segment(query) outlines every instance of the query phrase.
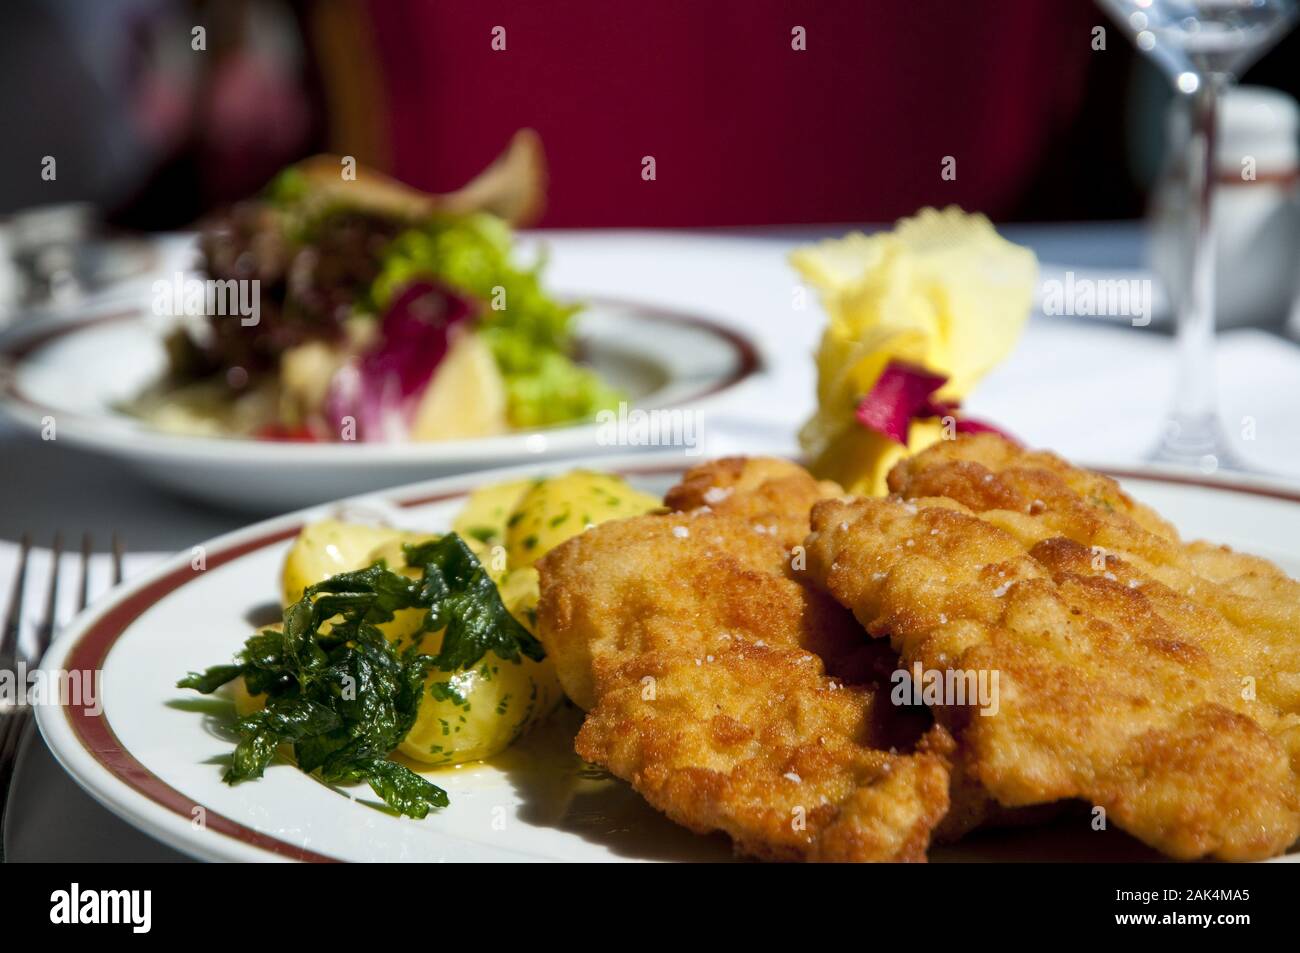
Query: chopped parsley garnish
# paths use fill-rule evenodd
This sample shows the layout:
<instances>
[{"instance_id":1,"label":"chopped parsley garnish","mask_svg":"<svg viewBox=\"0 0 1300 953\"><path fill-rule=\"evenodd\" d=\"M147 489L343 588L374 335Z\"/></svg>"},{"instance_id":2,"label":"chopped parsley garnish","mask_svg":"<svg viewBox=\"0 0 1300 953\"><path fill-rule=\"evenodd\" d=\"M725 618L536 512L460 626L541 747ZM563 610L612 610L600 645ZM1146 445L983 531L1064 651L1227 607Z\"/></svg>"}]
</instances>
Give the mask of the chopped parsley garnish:
<instances>
[{"instance_id":1,"label":"chopped parsley garnish","mask_svg":"<svg viewBox=\"0 0 1300 953\"><path fill-rule=\"evenodd\" d=\"M543 646L507 611L493 582L466 544L454 533L433 541L402 547L407 565L420 570L420 578L410 578L379 563L363 570L338 574L308 588L301 600L284 609L282 630L264 630L248 638L236 664L218 666L184 677L177 685L207 694L241 675L250 694L267 696L265 707L236 721L240 739L224 779L231 784L260 777L281 744L291 744L298 767L327 783L366 782L393 811L418 819L449 802L445 791L389 758L415 724L428 672L472 669L489 651L507 660L544 658ZM399 610L426 609L419 632L445 632L437 655L419 654L417 637L404 650L389 642L377 625L391 621Z\"/></svg>"}]
</instances>

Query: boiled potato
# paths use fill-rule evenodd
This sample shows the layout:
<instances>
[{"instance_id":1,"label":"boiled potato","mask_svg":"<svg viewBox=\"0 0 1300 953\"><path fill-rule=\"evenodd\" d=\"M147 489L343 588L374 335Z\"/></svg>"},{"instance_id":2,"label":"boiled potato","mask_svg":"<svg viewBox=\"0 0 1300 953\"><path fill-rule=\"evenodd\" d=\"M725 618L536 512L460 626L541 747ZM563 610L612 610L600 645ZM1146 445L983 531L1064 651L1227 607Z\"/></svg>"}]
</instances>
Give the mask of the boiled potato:
<instances>
[{"instance_id":1,"label":"boiled potato","mask_svg":"<svg viewBox=\"0 0 1300 953\"><path fill-rule=\"evenodd\" d=\"M489 652L474 668L453 673L433 671L426 682L427 693L415 723L398 749L413 760L433 765L447 765L486 759L506 748L538 722L550 715L563 696L550 659L537 662L525 658L516 663L505 661Z\"/></svg>"},{"instance_id":2,"label":"boiled potato","mask_svg":"<svg viewBox=\"0 0 1300 953\"><path fill-rule=\"evenodd\" d=\"M291 548L284 565L282 575L282 596L285 607L298 601L306 588L335 574L366 567L371 552L382 544L400 536L400 531L390 528L328 519L305 525Z\"/></svg>"},{"instance_id":3,"label":"boiled potato","mask_svg":"<svg viewBox=\"0 0 1300 953\"><path fill-rule=\"evenodd\" d=\"M474 494L453 526L469 543L492 544L493 565L500 542L504 542L509 570L502 576L493 573L505 606L530 632L534 630L539 588L534 562L556 545L605 520L642 514L661 505L658 499L630 488L621 478L588 471L576 471L559 477L537 481L518 481L485 488ZM432 764L453 764L490 757L507 746L554 710L564 696L551 660L506 662L490 652L474 669L456 673L431 672L426 683L428 691L415 725L399 749L410 758ZM440 645L441 633L427 635L422 650L434 654Z\"/></svg>"},{"instance_id":4,"label":"boiled potato","mask_svg":"<svg viewBox=\"0 0 1300 953\"><path fill-rule=\"evenodd\" d=\"M633 489L621 477L589 471L576 470L567 474L535 483L523 494L507 522L505 541L508 565L512 570L531 566L551 549L593 525L612 519L641 515L662 505L657 498Z\"/></svg>"},{"instance_id":5,"label":"boiled potato","mask_svg":"<svg viewBox=\"0 0 1300 953\"><path fill-rule=\"evenodd\" d=\"M452 530L466 540L476 540L487 545L502 544L505 540L507 523L522 496L540 481L534 480L519 480L496 484L481 488L470 495L463 508L453 523Z\"/></svg>"},{"instance_id":6,"label":"boiled potato","mask_svg":"<svg viewBox=\"0 0 1300 953\"><path fill-rule=\"evenodd\" d=\"M426 681L426 693L417 720L398 750L412 759L439 766L483 759L499 752L552 712L563 696L552 662L548 658L538 662L521 656L517 662L506 661L489 652L474 668L458 672L431 672ZM509 572L500 584L503 601L511 612L531 632L538 595L537 570L528 568ZM440 645L441 632L426 636L421 650L434 654Z\"/></svg>"},{"instance_id":7,"label":"boiled potato","mask_svg":"<svg viewBox=\"0 0 1300 953\"><path fill-rule=\"evenodd\" d=\"M425 694L417 720L398 750L423 763L443 765L483 759L504 749L532 725L551 713L563 695L550 660L508 662L489 652L473 669L459 672L434 671L427 676ZM415 578L420 571L406 565L403 547L434 539L433 535L331 522L308 527L290 554L298 591L337 572L361 569L383 560L389 568ZM539 589L535 569L506 574L503 546L490 546L469 534L462 537L498 584L507 607L526 626L531 627ZM499 486L480 491L478 517L467 508L470 520L491 514L503 528L512 503L530 484L524 481L505 493ZM393 621L378 626L387 637L400 644L416 632L424 620L424 609L398 611ZM442 632L421 635L420 651L435 655L441 646ZM359 539L378 543L365 551L349 545ZM256 706L261 699L236 699L239 707ZM331 552L318 553L316 547L331 546ZM340 557L346 553L352 560L346 564Z\"/></svg>"},{"instance_id":8,"label":"boiled potato","mask_svg":"<svg viewBox=\"0 0 1300 953\"><path fill-rule=\"evenodd\" d=\"M538 571L531 567L507 572L498 585L503 603L515 618L531 633L535 634L536 609L540 593Z\"/></svg>"}]
</instances>

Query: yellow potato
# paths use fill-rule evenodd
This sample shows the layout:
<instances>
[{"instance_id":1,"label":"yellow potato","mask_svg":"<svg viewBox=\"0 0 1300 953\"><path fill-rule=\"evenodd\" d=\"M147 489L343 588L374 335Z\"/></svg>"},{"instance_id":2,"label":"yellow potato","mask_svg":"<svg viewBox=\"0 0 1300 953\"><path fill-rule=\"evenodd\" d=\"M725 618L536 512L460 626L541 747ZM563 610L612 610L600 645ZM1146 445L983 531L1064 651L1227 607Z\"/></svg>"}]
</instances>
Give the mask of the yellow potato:
<instances>
[{"instance_id":1,"label":"yellow potato","mask_svg":"<svg viewBox=\"0 0 1300 953\"><path fill-rule=\"evenodd\" d=\"M501 751L553 711L564 695L549 658L538 662L522 657L516 662L505 661L490 652L472 669L459 672L431 672L426 681L426 692L416 723L398 749L406 756L428 764L445 765L485 759ZM531 632L538 595L537 570L528 568L509 572L500 584L503 601L511 612ZM426 636L421 650L433 654L440 646L441 632Z\"/></svg>"},{"instance_id":2,"label":"yellow potato","mask_svg":"<svg viewBox=\"0 0 1300 953\"><path fill-rule=\"evenodd\" d=\"M551 549L590 526L612 519L641 515L661 505L659 499L631 488L621 477L589 471L577 470L567 474L538 482L524 493L507 523L505 542L509 568L514 569L531 566Z\"/></svg>"},{"instance_id":3,"label":"yellow potato","mask_svg":"<svg viewBox=\"0 0 1300 953\"><path fill-rule=\"evenodd\" d=\"M550 714L563 695L550 660L534 662L526 658L517 663L504 661L489 652L475 668L454 673L432 672L426 684L427 692L415 724L398 749L413 760L434 765L446 765L486 759L508 747L531 727Z\"/></svg>"},{"instance_id":4,"label":"yellow potato","mask_svg":"<svg viewBox=\"0 0 1300 953\"><path fill-rule=\"evenodd\" d=\"M535 633L535 621L536 609L539 598L539 576L536 568L529 567L507 572L502 580L497 584L503 603L515 618L531 633Z\"/></svg>"},{"instance_id":5,"label":"yellow potato","mask_svg":"<svg viewBox=\"0 0 1300 953\"><path fill-rule=\"evenodd\" d=\"M536 723L550 714L563 696L551 662L526 659L510 663L489 652L473 669L457 672L432 671L426 679L425 693L416 722L398 749L407 756L423 763L444 765L481 760L501 751ZM531 632L538 595L538 581L535 569L505 573L503 560L494 559L492 549L473 537L463 537L498 584L504 604ZM377 547L364 561L367 566L383 559L390 568L415 578L419 571L406 566L402 547L432 538L423 534L403 533ZM379 627L390 640L400 642L416 632L424 618L424 610L403 610L392 621ZM442 632L423 634L419 650L432 656L441 648Z\"/></svg>"},{"instance_id":6,"label":"yellow potato","mask_svg":"<svg viewBox=\"0 0 1300 953\"><path fill-rule=\"evenodd\" d=\"M476 540L489 546L504 543L508 521L522 496L539 481L533 480L518 480L483 487L471 494L453 524L453 531L466 540Z\"/></svg>"},{"instance_id":7,"label":"yellow potato","mask_svg":"<svg viewBox=\"0 0 1300 953\"><path fill-rule=\"evenodd\" d=\"M328 519L304 526L291 548L284 565L282 575L282 598L285 606L300 600L305 588L338 573L366 567L372 551L382 544L400 536L400 531L390 528Z\"/></svg>"}]
</instances>

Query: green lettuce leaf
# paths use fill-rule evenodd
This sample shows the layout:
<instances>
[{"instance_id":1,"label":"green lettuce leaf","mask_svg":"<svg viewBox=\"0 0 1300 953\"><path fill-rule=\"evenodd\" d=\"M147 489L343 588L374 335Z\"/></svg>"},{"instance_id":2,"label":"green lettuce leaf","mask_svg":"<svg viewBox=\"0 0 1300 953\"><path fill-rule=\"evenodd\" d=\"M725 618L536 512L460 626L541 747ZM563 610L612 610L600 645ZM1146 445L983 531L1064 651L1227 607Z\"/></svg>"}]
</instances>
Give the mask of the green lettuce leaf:
<instances>
[{"instance_id":1,"label":"green lettuce leaf","mask_svg":"<svg viewBox=\"0 0 1300 953\"><path fill-rule=\"evenodd\" d=\"M507 386L507 415L515 428L539 427L593 417L600 409L615 407L623 394L603 382L595 372L573 361L572 319L582 306L558 301L545 291L540 280L545 258L526 268L512 258L513 235L507 224L488 213L437 217L422 227L403 232L384 249L380 274L371 286L369 307L380 313L398 292L414 280L434 278L483 302L476 325L488 345Z\"/></svg>"}]
</instances>

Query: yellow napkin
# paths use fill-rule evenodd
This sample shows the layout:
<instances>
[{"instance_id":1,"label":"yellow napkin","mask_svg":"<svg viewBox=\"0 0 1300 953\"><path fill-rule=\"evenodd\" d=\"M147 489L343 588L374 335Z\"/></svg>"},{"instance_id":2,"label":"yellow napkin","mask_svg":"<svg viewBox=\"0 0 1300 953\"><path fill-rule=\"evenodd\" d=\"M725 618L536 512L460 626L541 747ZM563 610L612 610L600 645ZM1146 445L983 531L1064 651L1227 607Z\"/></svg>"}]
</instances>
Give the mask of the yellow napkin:
<instances>
[{"instance_id":1,"label":"yellow napkin","mask_svg":"<svg viewBox=\"0 0 1300 953\"><path fill-rule=\"evenodd\" d=\"M941 211L929 208L897 223L893 231L871 235L853 234L796 250L790 260L803 278L819 292L829 320L816 356L818 371L818 410L801 431L800 440L817 476L835 480L853 493L884 494L887 470L903 455L920 450L944 436L938 419L917 420L910 425L907 448L860 425L854 416L857 404L891 360L905 361L949 377L935 396L942 401L961 400L979 379L1012 349L1031 308L1037 267L1033 252L1002 239L984 215L968 215L953 205Z\"/></svg>"}]
</instances>

